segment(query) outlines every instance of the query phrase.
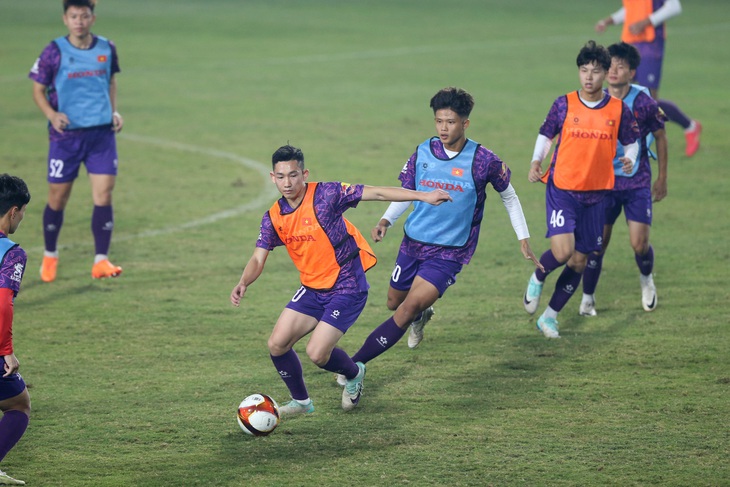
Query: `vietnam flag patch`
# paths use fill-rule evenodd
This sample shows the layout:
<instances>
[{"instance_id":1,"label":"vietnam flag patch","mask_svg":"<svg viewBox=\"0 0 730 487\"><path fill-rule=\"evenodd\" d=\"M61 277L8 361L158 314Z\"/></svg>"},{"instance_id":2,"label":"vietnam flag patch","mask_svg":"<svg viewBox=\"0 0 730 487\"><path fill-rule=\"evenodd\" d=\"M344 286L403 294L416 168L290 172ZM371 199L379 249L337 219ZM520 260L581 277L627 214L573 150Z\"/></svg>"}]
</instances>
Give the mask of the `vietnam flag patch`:
<instances>
[{"instance_id":1,"label":"vietnam flag patch","mask_svg":"<svg viewBox=\"0 0 730 487\"><path fill-rule=\"evenodd\" d=\"M312 225L313 219L312 217L303 217L301 221L303 226L304 225L308 226Z\"/></svg>"},{"instance_id":2,"label":"vietnam flag patch","mask_svg":"<svg viewBox=\"0 0 730 487\"><path fill-rule=\"evenodd\" d=\"M107 60L108 59L106 55L100 55L97 57L97 61L101 63L105 63Z\"/></svg>"},{"instance_id":3,"label":"vietnam flag patch","mask_svg":"<svg viewBox=\"0 0 730 487\"><path fill-rule=\"evenodd\" d=\"M452 168L451 174L454 176L459 177L463 177L464 173L464 170L460 168Z\"/></svg>"},{"instance_id":4,"label":"vietnam flag patch","mask_svg":"<svg viewBox=\"0 0 730 487\"><path fill-rule=\"evenodd\" d=\"M613 127L615 125L615 121L613 120L606 120L606 125Z\"/></svg>"}]
</instances>

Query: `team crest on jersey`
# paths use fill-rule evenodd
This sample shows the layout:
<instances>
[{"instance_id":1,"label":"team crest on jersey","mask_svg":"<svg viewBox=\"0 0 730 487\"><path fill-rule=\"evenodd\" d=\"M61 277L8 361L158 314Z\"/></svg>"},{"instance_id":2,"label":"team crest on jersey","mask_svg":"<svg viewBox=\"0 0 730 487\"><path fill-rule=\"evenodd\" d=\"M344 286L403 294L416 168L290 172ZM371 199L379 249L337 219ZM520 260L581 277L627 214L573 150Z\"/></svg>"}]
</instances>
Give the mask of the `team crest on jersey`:
<instances>
[{"instance_id":1,"label":"team crest on jersey","mask_svg":"<svg viewBox=\"0 0 730 487\"><path fill-rule=\"evenodd\" d=\"M16 263L14 266L14 271L10 278L15 281L20 282L21 282L23 274L24 266L22 263Z\"/></svg>"},{"instance_id":2,"label":"team crest on jersey","mask_svg":"<svg viewBox=\"0 0 730 487\"><path fill-rule=\"evenodd\" d=\"M355 189L352 185L348 183L342 182L341 185L342 189L342 193L345 195L350 195L354 193Z\"/></svg>"},{"instance_id":3,"label":"team crest on jersey","mask_svg":"<svg viewBox=\"0 0 730 487\"><path fill-rule=\"evenodd\" d=\"M506 182L508 175L506 163L502 162L500 175L501 179L505 180Z\"/></svg>"},{"instance_id":4,"label":"team crest on jersey","mask_svg":"<svg viewBox=\"0 0 730 487\"><path fill-rule=\"evenodd\" d=\"M463 177L464 173L464 170L460 168L452 168L451 173L454 176L459 177Z\"/></svg>"}]
</instances>

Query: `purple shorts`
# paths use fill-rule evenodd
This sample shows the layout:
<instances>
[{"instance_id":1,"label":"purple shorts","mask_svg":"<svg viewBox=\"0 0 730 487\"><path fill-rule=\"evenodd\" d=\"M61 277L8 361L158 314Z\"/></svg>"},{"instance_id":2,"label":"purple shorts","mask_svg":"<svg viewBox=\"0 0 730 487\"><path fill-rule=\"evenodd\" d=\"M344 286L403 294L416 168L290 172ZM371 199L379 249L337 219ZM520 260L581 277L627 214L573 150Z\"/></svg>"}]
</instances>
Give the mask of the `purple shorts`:
<instances>
[{"instance_id":1,"label":"purple shorts","mask_svg":"<svg viewBox=\"0 0 730 487\"><path fill-rule=\"evenodd\" d=\"M401 291L409 291L416 276L419 276L436 287L439 293L440 298L448 288L456 282L456 276L461 270L463 265L457 262L433 258L425 260L420 260L399 252L391 277L390 286L394 289Z\"/></svg>"},{"instance_id":2,"label":"purple shorts","mask_svg":"<svg viewBox=\"0 0 730 487\"><path fill-rule=\"evenodd\" d=\"M50 140L48 163L48 183L65 183L75 180L78 176L80 165L84 163L89 174L97 174L116 175L118 162L115 134L108 126L95 128L76 130L57 140Z\"/></svg>"},{"instance_id":3,"label":"purple shorts","mask_svg":"<svg viewBox=\"0 0 730 487\"><path fill-rule=\"evenodd\" d=\"M26 386L24 381L20 374L16 373L4 378L0 373L0 400L8 399L16 396L22 393Z\"/></svg>"},{"instance_id":4,"label":"purple shorts","mask_svg":"<svg viewBox=\"0 0 730 487\"><path fill-rule=\"evenodd\" d=\"M634 45L640 53L641 59L640 63L636 71L635 79L635 83L642 85L650 89L658 89L660 84L662 70L663 54L663 44L651 43L636 43Z\"/></svg>"},{"instance_id":5,"label":"purple shorts","mask_svg":"<svg viewBox=\"0 0 730 487\"><path fill-rule=\"evenodd\" d=\"M548 184L546 191L546 218L548 230L546 234L547 238L557 235L573 233L575 238L575 250L585 254L600 251L602 246L602 237L604 221L604 207L602 202L590 205L584 205L577 201L567 192Z\"/></svg>"},{"instance_id":6,"label":"purple shorts","mask_svg":"<svg viewBox=\"0 0 730 487\"><path fill-rule=\"evenodd\" d=\"M303 314L313 317L319 321L323 321L331 325L344 333L355 323L367 303L368 292L343 294L327 292L323 293L301 286L285 307Z\"/></svg>"},{"instance_id":7,"label":"purple shorts","mask_svg":"<svg viewBox=\"0 0 730 487\"><path fill-rule=\"evenodd\" d=\"M613 225L619 216L623 207L627 221L629 220L650 225L652 222L652 203L651 190L648 188L638 188L640 189L613 191L605 198L603 203L605 211L605 223L609 225Z\"/></svg>"}]
</instances>

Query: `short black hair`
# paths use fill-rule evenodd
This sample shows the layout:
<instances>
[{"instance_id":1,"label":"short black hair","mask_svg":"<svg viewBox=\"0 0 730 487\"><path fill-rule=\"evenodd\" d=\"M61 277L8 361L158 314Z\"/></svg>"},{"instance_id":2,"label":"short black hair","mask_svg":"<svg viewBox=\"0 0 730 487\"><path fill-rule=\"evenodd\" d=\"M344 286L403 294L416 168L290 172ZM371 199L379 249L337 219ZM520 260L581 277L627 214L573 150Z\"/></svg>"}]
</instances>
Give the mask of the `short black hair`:
<instances>
[{"instance_id":1,"label":"short black hair","mask_svg":"<svg viewBox=\"0 0 730 487\"><path fill-rule=\"evenodd\" d=\"M0 216L3 216L14 207L20 208L29 203L31 196L26 184L21 178L4 173L0 175Z\"/></svg>"},{"instance_id":2,"label":"short black hair","mask_svg":"<svg viewBox=\"0 0 730 487\"><path fill-rule=\"evenodd\" d=\"M578 67L594 63L594 62L598 65L603 67L606 71L610 68L611 62L611 57L607 49L601 45L596 44L594 40L589 40L580 51L577 57L576 62Z\"/></svg>"},{"instance_id":3,"label":"short black hair","mask_svg":"<svg viewBox=\"0 0 730 487\"><path fill-rule=\"evenodd\" d=\"M610 45L608 49L611 58L617 58L627 63L628 63L630 70L636 70L641 62L641 57L637 48L625 42L621 42Z\"/></svg>"},{"instance_id":4,"label":"short black hair","mask_svg":"<svg viewBox=\"0 0 730 487\"><path fill-rule=\"evenodd\" d=\"M300 169L304 171L304 155L301 149L288 144L279 148L273 153L272 158L272 170L278 162L296 160Z\"/></svg>"},{"instance_id":5,"label":"short black hair","mask_svg":"<svg viewBox=\"0 0 730 487\"><path fill-rule=\"evenodd\" d=\"M70 6L78 7L88 7L93 12L96 4L96 0L63 0L64 14Z\"/></svg>"},{"instance_id":6,"label":"short black hair","mask_svg":"<svg viewBox=\"0 0 730 487\"><path fill-rule=\"evenodd\" d=\"M454 87L448 87L440 90L430 99L430 106L434 112L441 109L450 109L457 113L462 118L469 118L471 112L474 106L474 99L469 93L462 89Z\"/></svg>"}]
</instances>

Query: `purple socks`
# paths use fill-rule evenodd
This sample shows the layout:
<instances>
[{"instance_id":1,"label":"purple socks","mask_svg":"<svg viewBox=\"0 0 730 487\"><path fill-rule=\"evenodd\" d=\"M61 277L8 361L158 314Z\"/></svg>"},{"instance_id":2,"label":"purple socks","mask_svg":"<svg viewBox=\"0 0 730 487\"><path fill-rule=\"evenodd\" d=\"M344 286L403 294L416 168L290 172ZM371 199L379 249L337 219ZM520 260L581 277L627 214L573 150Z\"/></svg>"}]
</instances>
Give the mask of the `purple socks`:
<instances>
[{"instance_id":1,"label":"purple socks","mask_svg":"<svg viewBox=\"0 0 730 487\"><path fill-rule=\"evenodd\" d=\"M407 329L402 329L397 326L392 316L380 325L368 336L360 349L351 359L355 362L359 362L366 363L383 353L397 343L405 333Z\"/></svg>"},{"instance_id":2,"label":"purple socks","mask_svg":"<svg viewBox=\"0 0 730 487\"><path fill-rule=\"evenodd\" d=\"M15 410L9 410L4 412L2 419L0 419L0 462L21 438L26 430L29 423L29 418L24 412Z\"/></svg>"}]
</instances>

